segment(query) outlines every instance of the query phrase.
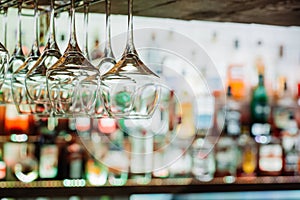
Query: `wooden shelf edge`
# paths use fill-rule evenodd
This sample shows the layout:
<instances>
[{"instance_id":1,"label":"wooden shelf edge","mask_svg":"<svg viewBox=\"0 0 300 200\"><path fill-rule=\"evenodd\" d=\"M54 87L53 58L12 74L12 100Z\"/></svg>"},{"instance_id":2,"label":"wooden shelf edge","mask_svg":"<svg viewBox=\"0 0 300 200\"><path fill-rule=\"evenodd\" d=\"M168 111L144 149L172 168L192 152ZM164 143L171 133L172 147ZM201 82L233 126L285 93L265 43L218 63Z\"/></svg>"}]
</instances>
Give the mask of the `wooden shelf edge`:
<instances>
[{"instance_id":1,"label":"wooden shelf edge","mask_svg":"<svg viewBox=\"0 0 300 200\"><path fill-rule=\"evenodd\" d=\"M58 197L81 196L85 197L88 196L100 196L105 195L116 196L129 196L132 194L139 194L170 193L175 194L192 193L215 192L265 191L280 190L300 190L300 176L280 176L278 177L258 177L251 180L243 178L237 178L236 182L232 183L224 183L223 178L217 178L210 182L201 182L191 178L182 178L174 179L170 178L166 179L153 179L148 185L136 185L131 180L124 186L112 186L108 185L102 186L94 186L87 184L82 187L66 187L63 185L63 181L36 181L32 183L23 183L15 181L4 181L0 182L0 197L14 198L19 197Z\"/></svg>"}]
</instances>

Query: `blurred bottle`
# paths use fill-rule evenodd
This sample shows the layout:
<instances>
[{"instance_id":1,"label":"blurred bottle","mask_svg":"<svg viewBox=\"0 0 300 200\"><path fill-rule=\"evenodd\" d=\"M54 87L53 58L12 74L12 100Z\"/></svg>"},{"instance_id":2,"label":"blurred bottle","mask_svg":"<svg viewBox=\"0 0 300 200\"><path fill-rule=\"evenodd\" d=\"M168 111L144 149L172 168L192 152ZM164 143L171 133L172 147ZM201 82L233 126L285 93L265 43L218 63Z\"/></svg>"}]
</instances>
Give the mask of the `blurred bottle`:
<instances>
[{"instance_id":1,"label":"blurred bottle","mask_svg":"<svg viewBox=\"0 0 300 200\"><path fill-rule=\"evenodd\" d=\"M153 150L153 169L152 176L158 178L165 178L169 176L168 165L166 156L166 149L170 142L170 137L172 137L172 133L175 128L176 130L176 119L177 115L176 110L176 101L175 97L174 92L166 88L162 88L161 93L161 100L159 105L152 118L153 123L150 125L151 127L150 129L153 134L153 143L154 141Z\"/></svg>"},{"instance_id":2,"label":"blurred bottle","mask_svg":"<svg viewBox=\"0 0 300 200\"><path fill-rule=\"evenodd\" d=\"M283 148L284 158L284 167L283 165L284 171L284 175L296 175L298 172L298 162L299 164L298 148L297 150L299 143L298 145L299 131L298 126L294 116L294 113L291 112L286 126L285 127L281 132L282 148Z\"/></svg>"},{"instance_id":3,"label":"blurred bottle","mask_svg":"<svg viewBox=\"0 0 300 200\"><path fill-rule=\"evenodd\" d=\"M256 173L257 163L257 152L258 154L257 148L257 144L252 137L250 137L249 129L246 127L242 129L242 133L239 138L238 143L239 146L241 150L241 163L239 171L240 173L239 175L243 177L255 177Z\"/></svg>"},{"instance_id":4,"label":"blurred bottle","mask_svg":"<svg viewBox=\"0 0 300 200\"><path fill-rule=\"evenodd\" d=\"M100 186L104 185L107 181L108 171L107 167L102 163L96 159L92 156L89 156L89 157L86 163L86 173L85 175L90 184L96 186Z\"/></svg>"},{"instance_id":5,"label":"blurred bottle","mask_svg":"<svg viewBox=\"0 0 300 200\"><path fill-rule=\"evenodd\" d=\"M119 129L117 129L117 130L110 134L108 143L109 149L104 158L104 164L107 165L108 169L108 180L111 185L116 186L126 185L128 179L129 163L128 151L126 143L127 143L127 138L124 138L124 133Z\"/></svg>"},{"instance_id":6,"label":"blurred bottle","mask_svg":"<svg viewBox=\"0 0 300 200\"><path fill-rule=\"evenodd\" d=\"M271 126L269 122L270 114L271 109L270 108L269 101L266 89L264 85L264 76L263 74L259 74L259 82L257 87L253 90L250 108L251 108L251 134L254 138L255 136L255 141L259 143L266 143L270 140L270 136Z\"/></svg>"},{"instance_id":7,"label":"blurred bottle","mask_svg":"<svg viewBox=\"0 0 300 200\"><path fill-rule=\"evenodd\" d=\"M167 157L168 155L168 163L170 163L169 169L170 177L173 178L184 178L189 177L191 176L193 160L192 159L191 151L188 149L186 149L186 145L180 144L180 143L185 142L187 141L182 141L178 140L177 142L173 141L168 148Z\"/></svg>"},{"instance_id":8,"label":"blurred bottle","mask_svg":"<svg viewBox=\"0 0 300 200\"><path fill-rule=\"evenodd\" d=\"M80 179L84 178L85 173L85 153L82 147L78 142L77 140L77 136L74 134L70 134L71 138L70 142L69 143L66 148L67 151L66 152L67 154L65 159L67 159L67 178L72 179Z\"/></svg>"},{"instance_id":9,"label":"blurred bottle","mask_svg":"<svg viewBox=\"0 0 300 200\"><path fill-rule=\"evenodd\" d=\"M259 145L258 160L258 175L263 176L277 176L282 174L283 166L283 154L282 145L280 139L276 137L272 136L269 140L262 142Z\"/></svg>"},{"instance_id":10,"label":"blurred bottle","mask_svg":"<svg viewBox=\"0 0 300 200\"><path fill-rule=\"evenodd\" d=\"M211 147L212 144L207 139L205 142L204 138L198 138L193 142L192 149L192 158L193 160L192 173L196 179L205 182L211 181L214 177L215 171L216 171L215 160L214 154Z\"/></svg>"},{"instance_id":11,"label":"blurred bottle","mask_svg":"<svg viewBox=\"0 0 300 200\"><path fill-rule=\"evenodd\" d=\"M247 90L246 89L246 83L245 79L246 79L244 71L245 65L245 60L244 55L241 54L240 49L240 43L238 39L234 40L234 48L230 62L227 69L227 85L231 87L231 91L233 98L240 99L242 99L246 97Z\"/></svg>"},{"instance_id":12,"label":"blurred bottle","mask_svg":"<svg viewBox=\"0 0 300 200\"><path fill-rule=\"evenodd\" d=\"M233 96L232 91L232 87L230 86L228 86L227 91L227 100L225 105L221 111L218 115L224 115L223 119L224 118L225 119L224 128L223 130L227 136L237 137L240 135L241 131L241 107L240 102L236 101Z\"/></svg>"},{"instance_id":13,"label":"blurred bottle","mask_svg":"<svg viewBox=\"0 0 300 200\"><path fill-rule=\"evenodd\" d=\"M18 180L27 183L31 182L37 179L38 177L38 162L34 154L35 149L35 145L32 143L26 143L28 144L22 146L20 154L21 154L19 162L16 163L14 167L14 173Z\"/></svg>"},{"instance_id":14,"label":"blurred bottle","mask_svg":"<svg viewBox=\"0 0 300 200\"><path fill-rule=\"evenodd\" d=\"M282 85L279 98L275 103L272 114L273 114L274 124L276 131L280 132L282 130L286 130L284 129L290 128L290 117L292 116L294 120L295 118L297 106L297 105L294 99L290 90L289 90L286 78L282 77L284 78L280 79L283 83L279 85Z\"/></svg>"},{"instance_id":15,"label":"blurred bottle","mask_svg":"<svg viewBox=\"0 0 300 200\"><path fill-rule=\"evenodd\" d=\"M130 170L131 178L135 183L140 184L149 184L152 178L153 160L153 147L154 143L153 138L153 134L144 129L140 129L138 128L134 132L133 131L129 137L131 145L131 149Z\"/></svg>"},{"instance_id":16,"label":"blurred bottle","mask_svg":"<svg viewBox=\"0 0 300 200\"><path fill-rule=\"evenodd\" d=\"M3 161L2 149L0 149L0 181L5 180L6 178L6 164L4 160Z\"/></svg>"},{"instance_id":17,"label":"blurred bottle","mask_svg":"<svg viewBox=\"0 0 300 200\"><path fill-rule=\"evenodd\" d=\"M30 131L29 116L27 115L19 115L17 111L15 105L11 104L7 104L6 107L5 117L4 122L4 131L6 135L17 134L33 134Z\"/></svg>"},{"instance_id":18,"label":"blurred bottle","mask_svg":"<svg viewBox=\"0 0 300 200\"><path fill-rule=\"evenodd\" d=\"M57 124L58 123L56 118L55 118L49 117L51 118L44 118L39 120L40 138L39 149L40 153L39 164L39 175L41 179L57 179L58 169L58 163L59 151L58 147L55 142L56 138L56 133L55 128Z\"/></svg>"}]
</instances>

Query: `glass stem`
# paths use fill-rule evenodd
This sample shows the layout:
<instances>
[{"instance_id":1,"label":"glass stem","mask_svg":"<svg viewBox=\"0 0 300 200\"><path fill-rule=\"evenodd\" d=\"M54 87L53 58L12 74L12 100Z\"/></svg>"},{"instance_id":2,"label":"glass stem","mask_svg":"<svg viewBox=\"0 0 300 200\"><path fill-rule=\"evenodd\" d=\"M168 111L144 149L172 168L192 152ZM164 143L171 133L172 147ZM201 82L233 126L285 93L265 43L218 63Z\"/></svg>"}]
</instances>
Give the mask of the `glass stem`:
<instances>
[{"instance_id":1,"label":"glass stem","mask_svg":"<svg viewBox=\"0 0 300 200\"><path fill-rule=\"evenodd\" d=\"M88 0L85 0L84 3L84 38L83 53L88 60L90 60L88 50L88 16L89 8L89 4Z\"/></svg>"},{"instance_id":2,"label":"glass stem","mask_svg":"<svg viewBox=\"0 0 300 200\"><path fill-rule=\"evenodd\" d=\"M78 45L76 37L76 33L75 20L75 0L71 0L70 19L71 20L70 27L70 37L69 44L67 50L70 51L78 51L82 52L81 51Z\"/></svg>"},{"instance_id":3,"label":"glass stem","mask_svg":"<svg viewBox=\"0 0 300 200\"><path fill-rule=\"evenodd\" d=\"M22 38L21 27L21 15L22 5L22 1L19 1L18 4L18 21L17 32L16 41L17 41L14 52L13 54L16 55L20 56L24 56L24 54L22 48L22 40L21 36Z\"/></svg>"},{"instance_id":4,"label":"glass stem","mask_svg":"<svg viewBox=\"0 0 300 200\"><path fill-rule=\"evenodd\" d=\"M133 37L133 14L132 16L133 8L133 0L128 0L128 23L127 38L127 42L126 47L125 54L134 53L132 54L137 54L137 53L134 46Z\"/></svg>"},{"instance_id":5,"label":"glass stem","mask_svg":"<svg viewBox=\"0 0 300 200\"><path fill-rule=\"evenodd\" d=\"M34 41L32 46L31 53L30 55L33 56L38 56L36 57L40 56L39 45L39 18L38 5L37 0L34 0Z\"/></svg>"},{"instance_id":6,"label":"glass stem","mask_svg":"<svg viewBox=\"0 0 300 200\"><path fill-rule=\"evenodd\" d=\"M105 2L106 6L106 40L104 52L104 56L107 57L115 59L115 57L112 50L111 41L111 22L110 18L111 12L111 2L110 0L106 0Z\"/></svg>"},{"instance_id":7,"label":"glass stem","mask_svg":"<svg viewBox=\"0 0 300 200\"><path fill-rule=\"evenodd\" d=\"M49 34L47 43L45 49L58 49L58 46L55 39L55 17L54 4L54 0L51 0L50 7L50 19Z\"/></svg>"},{"instance_id":8,"label":"glass stem","mask_svg":"<svg viewBox=\"0 0 300 200\"><path fill-rule=\"evenodd\" d=\"M4 11L3 24L3 28L4 34L3 32L4 38L4 40L3 40L5 48L7 48L7 17L8 7L4 7Z\"/></svg>"}]
</instances>

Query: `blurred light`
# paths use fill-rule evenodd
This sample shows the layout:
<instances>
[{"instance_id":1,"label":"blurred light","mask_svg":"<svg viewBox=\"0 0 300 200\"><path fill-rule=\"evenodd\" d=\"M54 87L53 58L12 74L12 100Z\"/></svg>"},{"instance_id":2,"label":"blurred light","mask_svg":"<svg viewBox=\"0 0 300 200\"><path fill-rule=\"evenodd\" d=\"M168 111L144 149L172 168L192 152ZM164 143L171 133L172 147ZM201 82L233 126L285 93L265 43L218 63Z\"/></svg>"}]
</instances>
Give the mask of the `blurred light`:
<instances>
[{"instance_id":1,"label":"blurred light","mask_svg":"<svg viewBox=\"0 0 300 200\"><path fill-rule=\"evenodd\" d=\"M25 134L12 134L10 138L12 140L10 141L17 142L26 142L28 140L28 136Z\"/></svg>"},{"instance_id":2,"label":"blurred light","mask_svg":"<svg viewBox=\"0 0 300 200\"><path fill-rule=\"evenodd\" d=\"M255 141L258 143L262 144L266 144L270 142L270 137L269 136L261 135L257 135L259 136L255 136Z\"/></svg>"},{"instance_id":3,"label":"blurred light","mask_svg":"<svg viewBox=\"0 0 300 200\"><path fill-rule=\"evenodd\" d=\"M63 185L66 187L84 187L86 185L86 181L83 179L66 179L63 181Z\"/></svg>"}]
</instances>

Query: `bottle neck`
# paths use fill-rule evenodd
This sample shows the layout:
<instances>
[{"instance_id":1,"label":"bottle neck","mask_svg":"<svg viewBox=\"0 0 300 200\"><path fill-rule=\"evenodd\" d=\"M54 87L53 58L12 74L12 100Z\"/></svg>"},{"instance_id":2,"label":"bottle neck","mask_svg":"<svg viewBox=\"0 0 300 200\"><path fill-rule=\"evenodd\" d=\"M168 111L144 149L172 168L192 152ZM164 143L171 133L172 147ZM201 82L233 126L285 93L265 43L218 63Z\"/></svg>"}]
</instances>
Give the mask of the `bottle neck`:
<instances>
[{"instance_id":1,"label":"bottle neck","mask_svg":"<svg viewBox=\"0 0 300 200\"><path fill-rule=\"evenodd\" d=\"M261 74L259 74L259 80L258 85L260 86L264 86L264 76Z\"/></svg>"}]
</instances>

